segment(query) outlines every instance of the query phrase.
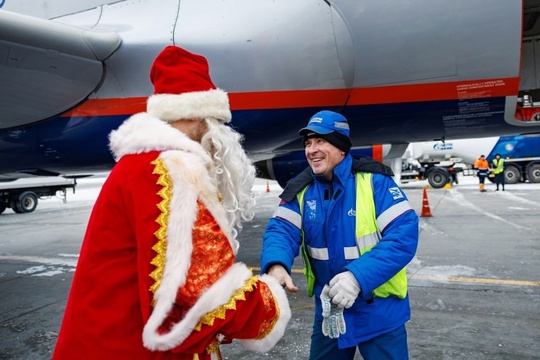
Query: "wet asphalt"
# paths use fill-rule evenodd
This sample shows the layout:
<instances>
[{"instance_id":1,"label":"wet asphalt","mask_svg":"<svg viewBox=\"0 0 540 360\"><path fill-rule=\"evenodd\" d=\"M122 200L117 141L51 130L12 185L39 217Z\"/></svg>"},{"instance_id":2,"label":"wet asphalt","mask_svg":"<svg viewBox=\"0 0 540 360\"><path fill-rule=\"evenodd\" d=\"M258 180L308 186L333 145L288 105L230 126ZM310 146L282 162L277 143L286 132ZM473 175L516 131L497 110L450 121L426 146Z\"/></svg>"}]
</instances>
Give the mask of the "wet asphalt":
<instances>
[{"instance_id":1,"label":"wet asphalt","mask_svg":"<svg viewBox=\"0 0 540 360\"><path fill-rule=\"evenodd\" d=\"M409 291L412 309L412 320L407 324L410 358L419 360L448 359L491 360L540 359L540 242L538 216L540 209L540 184L506 185L506 192L496 192L490 183L487 193L480 193L473 178L461 178L459 184L446 189L427 189L424 199L424 182L413 182L402 186L416 212L421 215L426 198L431 216L421 216L419 247L415 259L408 265ZM93 202L92 191L98 191L100 182L81 181L74 196L69 194L66 205L54 199L42 201L34 213L16 214L8 210L0 216L0 359L35 360L50 359L55 344L85 227ZM313 312L313 300L306 295L301 262L298 258L293 277L301 291L288 295L293 315L284 337L270 353L260 354L246 351L237 343L222 346L224 359L308 359ZM240 236L241 246L237 259L258 270L262 234L267 221L277 205L280 188L275 183L258 180L257 213L254 220L246 225Z\"/></svg>"}]
</instances>

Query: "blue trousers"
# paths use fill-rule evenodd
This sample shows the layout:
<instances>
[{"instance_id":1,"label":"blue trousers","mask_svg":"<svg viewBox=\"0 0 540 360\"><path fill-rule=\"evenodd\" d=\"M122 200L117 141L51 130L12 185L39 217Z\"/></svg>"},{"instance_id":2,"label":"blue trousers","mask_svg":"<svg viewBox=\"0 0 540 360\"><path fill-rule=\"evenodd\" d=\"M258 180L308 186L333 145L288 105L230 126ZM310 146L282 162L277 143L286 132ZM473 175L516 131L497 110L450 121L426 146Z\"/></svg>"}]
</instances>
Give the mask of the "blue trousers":
<instances>
[{"instance_id":1,"label":"blue trousers","mask_svg":"<svg viewBox=\"0 0 540 360\"><path fill-rule=\"evenodd\" d=\"M360 343L355 347L339 349L337 339L330 339L322 334L321 324L316 322L314 325L313 332L311 337L310 360L353 360L357 347L364 360L408 360L409 356L408 354L407 335L405 325L400 327L395 330L377 337L368 341Z\"/></svg>"}]
</instances>

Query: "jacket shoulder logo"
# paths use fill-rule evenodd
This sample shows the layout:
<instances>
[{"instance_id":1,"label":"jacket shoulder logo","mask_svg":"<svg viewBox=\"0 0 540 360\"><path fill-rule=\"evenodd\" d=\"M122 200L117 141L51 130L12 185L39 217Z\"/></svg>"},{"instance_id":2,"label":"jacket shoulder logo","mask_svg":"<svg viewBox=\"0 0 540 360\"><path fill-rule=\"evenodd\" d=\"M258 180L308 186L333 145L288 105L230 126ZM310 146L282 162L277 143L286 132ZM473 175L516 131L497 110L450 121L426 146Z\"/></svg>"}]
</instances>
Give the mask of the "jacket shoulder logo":
<instances>
[{"instance_id":1,"label":"jacket shoulder logo","mask_svg":"<svg viewBox=\"0 0 540 360\"><path fill-rule=\"evenodd\" d=\"M400 199L405 197L399 187L393 187L388 189L394 200Z\"/></svg>"}]
</instances>

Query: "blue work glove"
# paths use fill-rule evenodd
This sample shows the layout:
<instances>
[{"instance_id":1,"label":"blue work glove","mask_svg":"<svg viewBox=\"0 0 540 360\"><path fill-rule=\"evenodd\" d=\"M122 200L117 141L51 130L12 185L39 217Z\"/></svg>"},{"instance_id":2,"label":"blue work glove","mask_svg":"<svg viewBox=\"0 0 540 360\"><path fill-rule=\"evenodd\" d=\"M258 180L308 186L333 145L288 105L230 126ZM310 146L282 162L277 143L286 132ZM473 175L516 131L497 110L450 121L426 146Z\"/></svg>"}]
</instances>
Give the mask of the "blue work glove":
<instances>
[{"instance_id":1,"label":"blue work glove","mask_svg":"<svg viewBox=\"0 0 540 360\"><path fill-rule=\"evenodd\" d=\"M343 315L343 308L340 308L333 304L329 295L328 294L330 289L326 284L322 291L320 296L322 304L322 314L323 318L322 325L322 331L323 335L332 338L338 338L341 334L345 334L346 330L346 327Z\"/></svg>"},{"instance_id":2,"label":"blue work glove","mask_svg":"<svg viewBox=\"0 0 540 360\"><path fill-rule=\"evenodd\" d=\"M329 283L329 287L328 296L332 298L332 303L341 308L349 308L353 305L361 290L359 284L354 275L354 274L349 271L345 271L336 275L331 279Z\"/></svg>"}]
</instances>

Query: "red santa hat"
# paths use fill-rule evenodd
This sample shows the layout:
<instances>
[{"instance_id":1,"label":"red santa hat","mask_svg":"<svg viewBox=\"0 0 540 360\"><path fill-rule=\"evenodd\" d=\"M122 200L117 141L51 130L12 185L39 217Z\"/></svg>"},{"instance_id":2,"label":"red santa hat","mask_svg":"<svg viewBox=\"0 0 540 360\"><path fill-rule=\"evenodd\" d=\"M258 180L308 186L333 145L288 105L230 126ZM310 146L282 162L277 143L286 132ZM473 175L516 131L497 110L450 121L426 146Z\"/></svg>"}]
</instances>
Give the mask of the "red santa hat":
<instances>
[{"instance_id":1,"label":"red santa hat","mask_svg":"<svg viewBox=\"0 0 540 360\"><path fill-rule=\"evenodd\" d=\"M155 59L150 72L150 79L154 86L154 94L147 99L147 112L164 121L169 122L184 119L194 119L213 118L228 123L232 117L227 93L215 86L210 78L207 60L203 56L191 53L177 46L167 46Z\"/></svg>"}]
</instances>

